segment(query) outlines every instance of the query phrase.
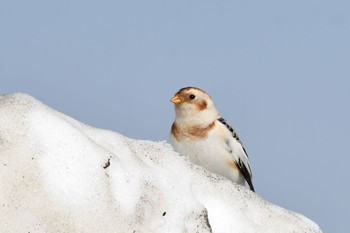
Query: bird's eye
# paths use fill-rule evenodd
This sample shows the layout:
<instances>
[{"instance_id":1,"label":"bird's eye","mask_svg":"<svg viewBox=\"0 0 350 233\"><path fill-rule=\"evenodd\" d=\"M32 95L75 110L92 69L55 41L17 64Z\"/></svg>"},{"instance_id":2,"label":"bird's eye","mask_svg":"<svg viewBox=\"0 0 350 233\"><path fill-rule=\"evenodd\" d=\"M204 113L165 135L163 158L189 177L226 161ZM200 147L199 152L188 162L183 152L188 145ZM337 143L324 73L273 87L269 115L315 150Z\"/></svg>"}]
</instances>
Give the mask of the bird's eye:
<instances>
[{"instance_id":1,"label":"bird's eye","mask_svg":"<svg viewBox=\"0 0 350 233\"><path fill-rule=\"evenodd\" d=\"M192 100L195 99L195 95L192 94L188 97Z\"/></svg>"}]
</instances>

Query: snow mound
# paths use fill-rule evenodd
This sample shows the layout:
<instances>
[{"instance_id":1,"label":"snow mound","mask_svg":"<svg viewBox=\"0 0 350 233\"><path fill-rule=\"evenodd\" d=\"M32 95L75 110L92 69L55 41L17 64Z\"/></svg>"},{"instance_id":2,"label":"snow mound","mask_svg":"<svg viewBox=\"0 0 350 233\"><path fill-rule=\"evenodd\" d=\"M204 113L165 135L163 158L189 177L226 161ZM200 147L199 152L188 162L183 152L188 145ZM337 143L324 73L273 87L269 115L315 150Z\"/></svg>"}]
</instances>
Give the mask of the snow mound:
<instances>
[{"instance_id":1,"label":"snow mound","mask_svg":"<svg viewBox=\"0 0 350 233\"><path fill-rule=\"evenodd\" d=\"M232 183L226 179L215 175L187 161L173 150L170 145L164 142L155 142L130 139L114 132L94 128L79 122L46 106L29 95L19 93L0 96L0 232L29 232L33 233L50 232L101 232L105 233L114 232L220 232L250 232L254 233L273 232L322 232L316 223L298 214L269 203L244 187Z\"/></svg>"}]
</instances>

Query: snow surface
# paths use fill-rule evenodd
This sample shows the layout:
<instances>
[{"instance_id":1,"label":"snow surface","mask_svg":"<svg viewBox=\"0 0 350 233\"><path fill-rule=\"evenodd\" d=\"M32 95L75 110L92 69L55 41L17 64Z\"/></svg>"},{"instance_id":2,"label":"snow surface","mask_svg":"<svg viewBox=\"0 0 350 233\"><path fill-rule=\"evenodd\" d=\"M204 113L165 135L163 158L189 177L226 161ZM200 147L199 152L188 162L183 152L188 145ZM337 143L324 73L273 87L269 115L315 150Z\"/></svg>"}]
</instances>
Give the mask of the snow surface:
<instances>
[{"instance_id":1,"label":"snow surface","mask_svg":"<svg viewBox=\"0 0 350 233\"><path fill-rule=\"evenodd\" d=\"M27 94L0 95L0 232L29 232L33 233L50 232L101 232L105 233L114 232L220 232L258 233L271 232L322 232L317 224L305 217L267 202L251 191L224 178L220 177L192 164L182 156L173 151L170 145L164 142L156 142L130 139L117 133L88 126L50 108Z\"/></svg>"}]
</instances>

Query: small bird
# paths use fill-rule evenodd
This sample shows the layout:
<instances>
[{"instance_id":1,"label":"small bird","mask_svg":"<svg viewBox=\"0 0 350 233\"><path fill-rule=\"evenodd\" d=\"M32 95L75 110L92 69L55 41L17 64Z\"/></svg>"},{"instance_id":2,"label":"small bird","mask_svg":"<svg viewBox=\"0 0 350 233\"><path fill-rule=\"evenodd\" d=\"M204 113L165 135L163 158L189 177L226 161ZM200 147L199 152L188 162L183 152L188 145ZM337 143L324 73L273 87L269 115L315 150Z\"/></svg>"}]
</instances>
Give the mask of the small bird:
<instances>
[{"instance_id":1,"label":"small bird","mask_svg":"<svg viewBox=\"0 0 350 233\"><path fill-rule=\"evenodd\" d=\"M175 105L176 118L171 128L170 139L170 143L178 153L188 156L190 161L205 168L210 171L223 176L239 184L244 185L247 183L252 191L255 192L252 180L252 174L247 153L235 130L229 125L227 121L220 116L211 97L204 91L195 87L186 87L179 90L171 100Z\"/></svg>"}]
</instances>

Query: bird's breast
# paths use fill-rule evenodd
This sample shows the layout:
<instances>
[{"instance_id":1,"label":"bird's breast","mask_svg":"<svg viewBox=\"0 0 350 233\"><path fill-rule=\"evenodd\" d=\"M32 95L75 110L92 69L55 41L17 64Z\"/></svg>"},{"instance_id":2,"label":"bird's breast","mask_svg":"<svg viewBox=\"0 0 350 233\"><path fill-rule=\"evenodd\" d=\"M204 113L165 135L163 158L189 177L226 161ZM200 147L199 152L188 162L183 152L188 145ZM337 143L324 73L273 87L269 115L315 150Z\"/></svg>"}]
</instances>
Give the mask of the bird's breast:
<instances>
[{"instance_id":1,"label":"bird's breast","mask_svg":"<svg viewBox=\"0 0 350 233\"><path fill-rule=\"evenodd\" d=\"M194 141L199 140L207 139L209 134L214 127L215 125L215 121L214 121L208 125L202 126L204 125L195 125L191 126L181 127L175 122L173 124L171 129L171 133L174 138L178 141L182 141L187 140L189 139Z\"/></svg>"}]
</instances>

